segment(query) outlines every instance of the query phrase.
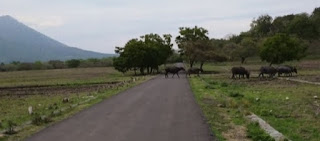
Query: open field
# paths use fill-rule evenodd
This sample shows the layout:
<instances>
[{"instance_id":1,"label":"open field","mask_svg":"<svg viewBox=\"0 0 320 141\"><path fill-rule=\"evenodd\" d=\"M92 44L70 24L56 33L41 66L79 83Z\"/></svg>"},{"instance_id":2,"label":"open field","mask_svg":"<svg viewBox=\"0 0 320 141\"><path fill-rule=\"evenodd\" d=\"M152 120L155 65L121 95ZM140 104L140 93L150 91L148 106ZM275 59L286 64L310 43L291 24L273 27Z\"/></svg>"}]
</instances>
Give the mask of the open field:
<instances>
[{"instance_id":1,"label":"open field","mask_svg":"<svg viewBox=\"0 0 320 141\"><path fill-rule=\"evenodd\" d=\"M320 140L320 99L320 89L319 85L306 84L277 79L263 79L257 78L260 63L252 62L242 65L250 70L253 77L249 79L235 80L231 79L231 74L230 70L232 66L240 66L236 63L212 64L204 66L204 70L214 71L218 74L213 74L201 75L201 77L191 77L190 82L196 98L198 102L201 106L213 130L221 140L237 140L241 139L246 140L251 138L253 140L270 140L258 132L252 132L255 130L253 126L247 122L245 116L254 113L266 121L277 130L284 134L288 138L295 141L316 141ZM298 76L294 76L294 79L303 79L309 81L319 82L320 81L316 78L320 76L319 61L305 61L301 62L294 62L298 67Z\"/></svg>"},{"instance_id":2,"label":"open field","mask_svg":"<svg viewBox=\"0 0 320 141\"><path fill-rule=\"evenodd\" d=\"M78 69L67 69L55 70L33 71L7 72L0 73L0 131L8 129L10 125L8 124L11 120L18 127L25 124L28 121L32 121L33 123L25 129L20 131L16 134L9 136L5 139L0 136L0 140L19 140L24 138L55 122L63 119L79 111L103 100L131 87L132 87L150 78L149 76L143 77L133 77L130 75L124 75L116 71L112 68L80 68ZM32 107L33 114L31 116L28 112L28 107ZM46 120L36 119L44 115L48 118L44 119ZM68 99L64 103L63 99ZM58 111L59 113L53 114Z\"/></svg>"},{"instance_id":3,"label":"open field","mask_svg":"<svg viewBox=\"0 0 320 141\"><path fill-rule=\"evenodd\" d=\"M122 74L118 72L111 67L104 68L83 68L67 69L45 70L24 71L4 72L0 72L0 87L26 86L33 86L54 85L73 85L93 83L98 83L116 81L126 78L122 76L121 78Z\"/></svg>"}]
</instances>

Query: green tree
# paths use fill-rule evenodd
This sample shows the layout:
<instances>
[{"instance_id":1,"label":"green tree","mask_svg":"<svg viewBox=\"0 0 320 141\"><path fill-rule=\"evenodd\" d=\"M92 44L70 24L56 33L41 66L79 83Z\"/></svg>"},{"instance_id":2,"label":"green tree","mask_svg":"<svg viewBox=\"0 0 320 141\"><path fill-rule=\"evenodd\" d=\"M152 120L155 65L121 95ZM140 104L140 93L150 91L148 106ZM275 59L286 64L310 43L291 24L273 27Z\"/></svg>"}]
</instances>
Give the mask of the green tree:
<instances>
[{"instance_id":1,"label":"green tree","mask_svg":"<svg viewBox=\"0 0 320 141\"><path fill-rule=\"evenodd\" d=\"M320 33L320 7L316 8L315 9L311 15L310 18L311 21L315 27L317 32L317 39L319 39Z\"/></svg>"},{"instance_id":2,"label":"green tree","mask_svg":"<svg viewBox=\"0 0 320 141\"><path fill-rule=\"evenodd\" d=\"M180 53L186 57L189 62L190 67L193 67L194 62L197 61L198 58L196 57L200 56L199 51L203 50L201 48L197 49L197 47L206 47L202 45L199 44L206 44L206 41L209 41L208 32L208 30L204 29L205 28L195 26L194 28L184 27L179 28L180 31L179 32L180 35L176 37L176 42L180 50Z\"/></svg>"},{"instance_id":3,"label":"green tree","mask_svg":"<svg viewBox=\"0 0 320 141\"><path fill-rule=\"evenodd\" d=\"M124 57L118 57L113 59L114 68L119 71L123 73L127 72L128 70L126 61Z\"/></svg>"},{"instance_id":4,"label":"green tree","mask_svg":"<svg viewBox=\"0 0 320 141\"><path fill-rule=\"evenodd\" d=\"M251 29L250 29L253 34L261 38L262 37L268 36L272 28L272 24L273 18L271 16L267 15L262 15L257 19L252 21L251 25Z\"/></svg>"},{"instance_id":5,"label":"green tree","mask_svg":"<svg viewBox=\"0 0 320 141\"><path fill-rule=\"evenodd\" d=\"M270 63L270 67L273 64L280 64L285 62L286 61L299 60L305 56L306 48L305 44L302 41L295 37L292 37L286 34L280 34L280 33L268 38L267 38L263 45L261 49L260 56L263 61L266 61Z\"/></svg>"},{"instance_id":6,"label":"green tree","mask_svg":"<svg viewBox=\"0 0 320 141\"><path fill-rule=\"evenodd\" d=\"M133 69L135 72L138 68L139 69L141 74L144 74L146 69L148 74L153 72L153 70L158 70L158 66L165 63L172 53L172 50L171 35L167 34L163 35L163 37L162 37L157 34L147 34L145 35L140 37L140 39L133 39L127 42L127 44L123 47L116 47L116 48L115 52L121 55L116 59L114 59L114 65L116 69L122 72L125 72Z\"/></svg>"},{"instance_id":7,"label":"green tree","mask_svg":"<svg viewBox=\"0 0 320 141\"><path fill-rule=\"evenodd\" d=\"M248 57L251 57L257 54L258 48L257 50L256 44L253 40L252 38L244 38L241 42L239 46L238 45L232 53L234 57L235 56L236 56L240 58L241 60L242 65Z\"/></svg>"},{"instance_id":8,"label":"green tree","mask_svg":"<svg viewBox=\"0 0 320 141\"><path fill-rule=\"evenodd\" d=\"M288 33L291 34L296 35L301 38L304 39L315 39L318 35L317 30L315 25L309 18L308 14L306 13L301 13L303 14L299 14L295 15L294 19L292 20L288 26Z\"/></svg>"}]
</instances>

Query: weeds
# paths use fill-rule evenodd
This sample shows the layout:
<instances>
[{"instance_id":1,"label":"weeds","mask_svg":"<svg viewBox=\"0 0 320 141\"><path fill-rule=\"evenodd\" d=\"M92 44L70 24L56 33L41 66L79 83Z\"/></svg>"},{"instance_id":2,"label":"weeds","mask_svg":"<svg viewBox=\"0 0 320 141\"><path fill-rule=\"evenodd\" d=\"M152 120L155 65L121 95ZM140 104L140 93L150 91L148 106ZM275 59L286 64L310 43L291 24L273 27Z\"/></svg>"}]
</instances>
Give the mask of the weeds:
<instances>
[{"instance_id":1,"label":"weeds","mask_svg":"<svg viewBox=\"0 0 320 141\"><path fill-rule=\"evenodd\" d=\"M274 139L267 134L260 128L259 123L255 122L256 123L249 123L247 126L247 137L252 139L254 141L275 141Z\"/></svg>"},{"instance_id":2,"label":"weeds","mask_svg":"<svg viewBox=\"0 0 320 141\"><path fill-rule=\"evenodd\" d=\"M40 125L49 123L53 121L51 118L51 117L46 116L42 116L38 113L34 113L32 117L32 124L37 125L35 126L40 126Z\"/></svg>"},{"instance_id":3,"label":"weeds","mask_svg":"<svg viewBox=\"0 0 320 141\"><path fill-rule=\"evenodd\" d=\"M12 135L12 134L16 134L17 132L13 129L18 125L11 120L8 120L7 123L7 128L5 132L5 134Z\"/></svg>"}]
</instances>

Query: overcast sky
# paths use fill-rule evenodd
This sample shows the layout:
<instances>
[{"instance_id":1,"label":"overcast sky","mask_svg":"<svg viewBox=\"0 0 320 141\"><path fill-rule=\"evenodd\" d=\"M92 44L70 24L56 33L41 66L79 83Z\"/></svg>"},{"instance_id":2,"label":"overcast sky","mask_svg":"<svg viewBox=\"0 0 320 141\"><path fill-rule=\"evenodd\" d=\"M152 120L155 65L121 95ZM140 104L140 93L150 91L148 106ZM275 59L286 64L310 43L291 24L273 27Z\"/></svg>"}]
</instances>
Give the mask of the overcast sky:
<instances>
[{"instance_id":1,"label":"overcast sky","mask_svg":"<svg viewBox=\"0 0 320 141\"><path fill-rule=\"evenodd\" d=\"M187 26L200 26L209 30L209 36L212 38L222 38L229 34L238 34L242 31L247 31L253 18L263 14L268 14L274 17L288 14L306 12L311 13L315 7L320 7L320 0L155 0L58 0L0 0L0 15L10 15L27 25L55 39L68 45L88 50L106 53L114 53L114 46L122 46L130 39L135 38L148 33L156 33L161 34L170 33L175 37L178 33L178 27Z\"/></svg>"}]
</instances>

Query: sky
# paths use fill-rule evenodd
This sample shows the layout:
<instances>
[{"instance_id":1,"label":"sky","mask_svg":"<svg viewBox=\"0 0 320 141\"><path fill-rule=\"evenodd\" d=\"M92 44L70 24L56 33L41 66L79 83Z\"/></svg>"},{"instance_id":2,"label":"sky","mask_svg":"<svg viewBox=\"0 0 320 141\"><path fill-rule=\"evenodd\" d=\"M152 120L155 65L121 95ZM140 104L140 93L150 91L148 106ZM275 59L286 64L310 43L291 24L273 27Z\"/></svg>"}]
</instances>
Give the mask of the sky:
<instances>
[{"instance_id":1,"label":"sky","mask_svg":"<svg viewBox=\"0 0 320 141\"><path fill-rule=\"evenodd\" d=\"M316 7L320 7L320 0L155 0L58 0L0 0L0 15L9 15L36 30L50 37L70 46L93 51L105 53L114 53L115 46L124 46L127 41L133 38L137 38L142 35L151 33L166 34L170 34L174 37L178 35L179 27L191 27L198 26L203 27L209 30L209 37L214 38L223 38L231 34L239 34L240 32L249 30L251 21L263 14L268 14L273 17L304 12L311 13Z\"/></svg>"}]
</instances>

